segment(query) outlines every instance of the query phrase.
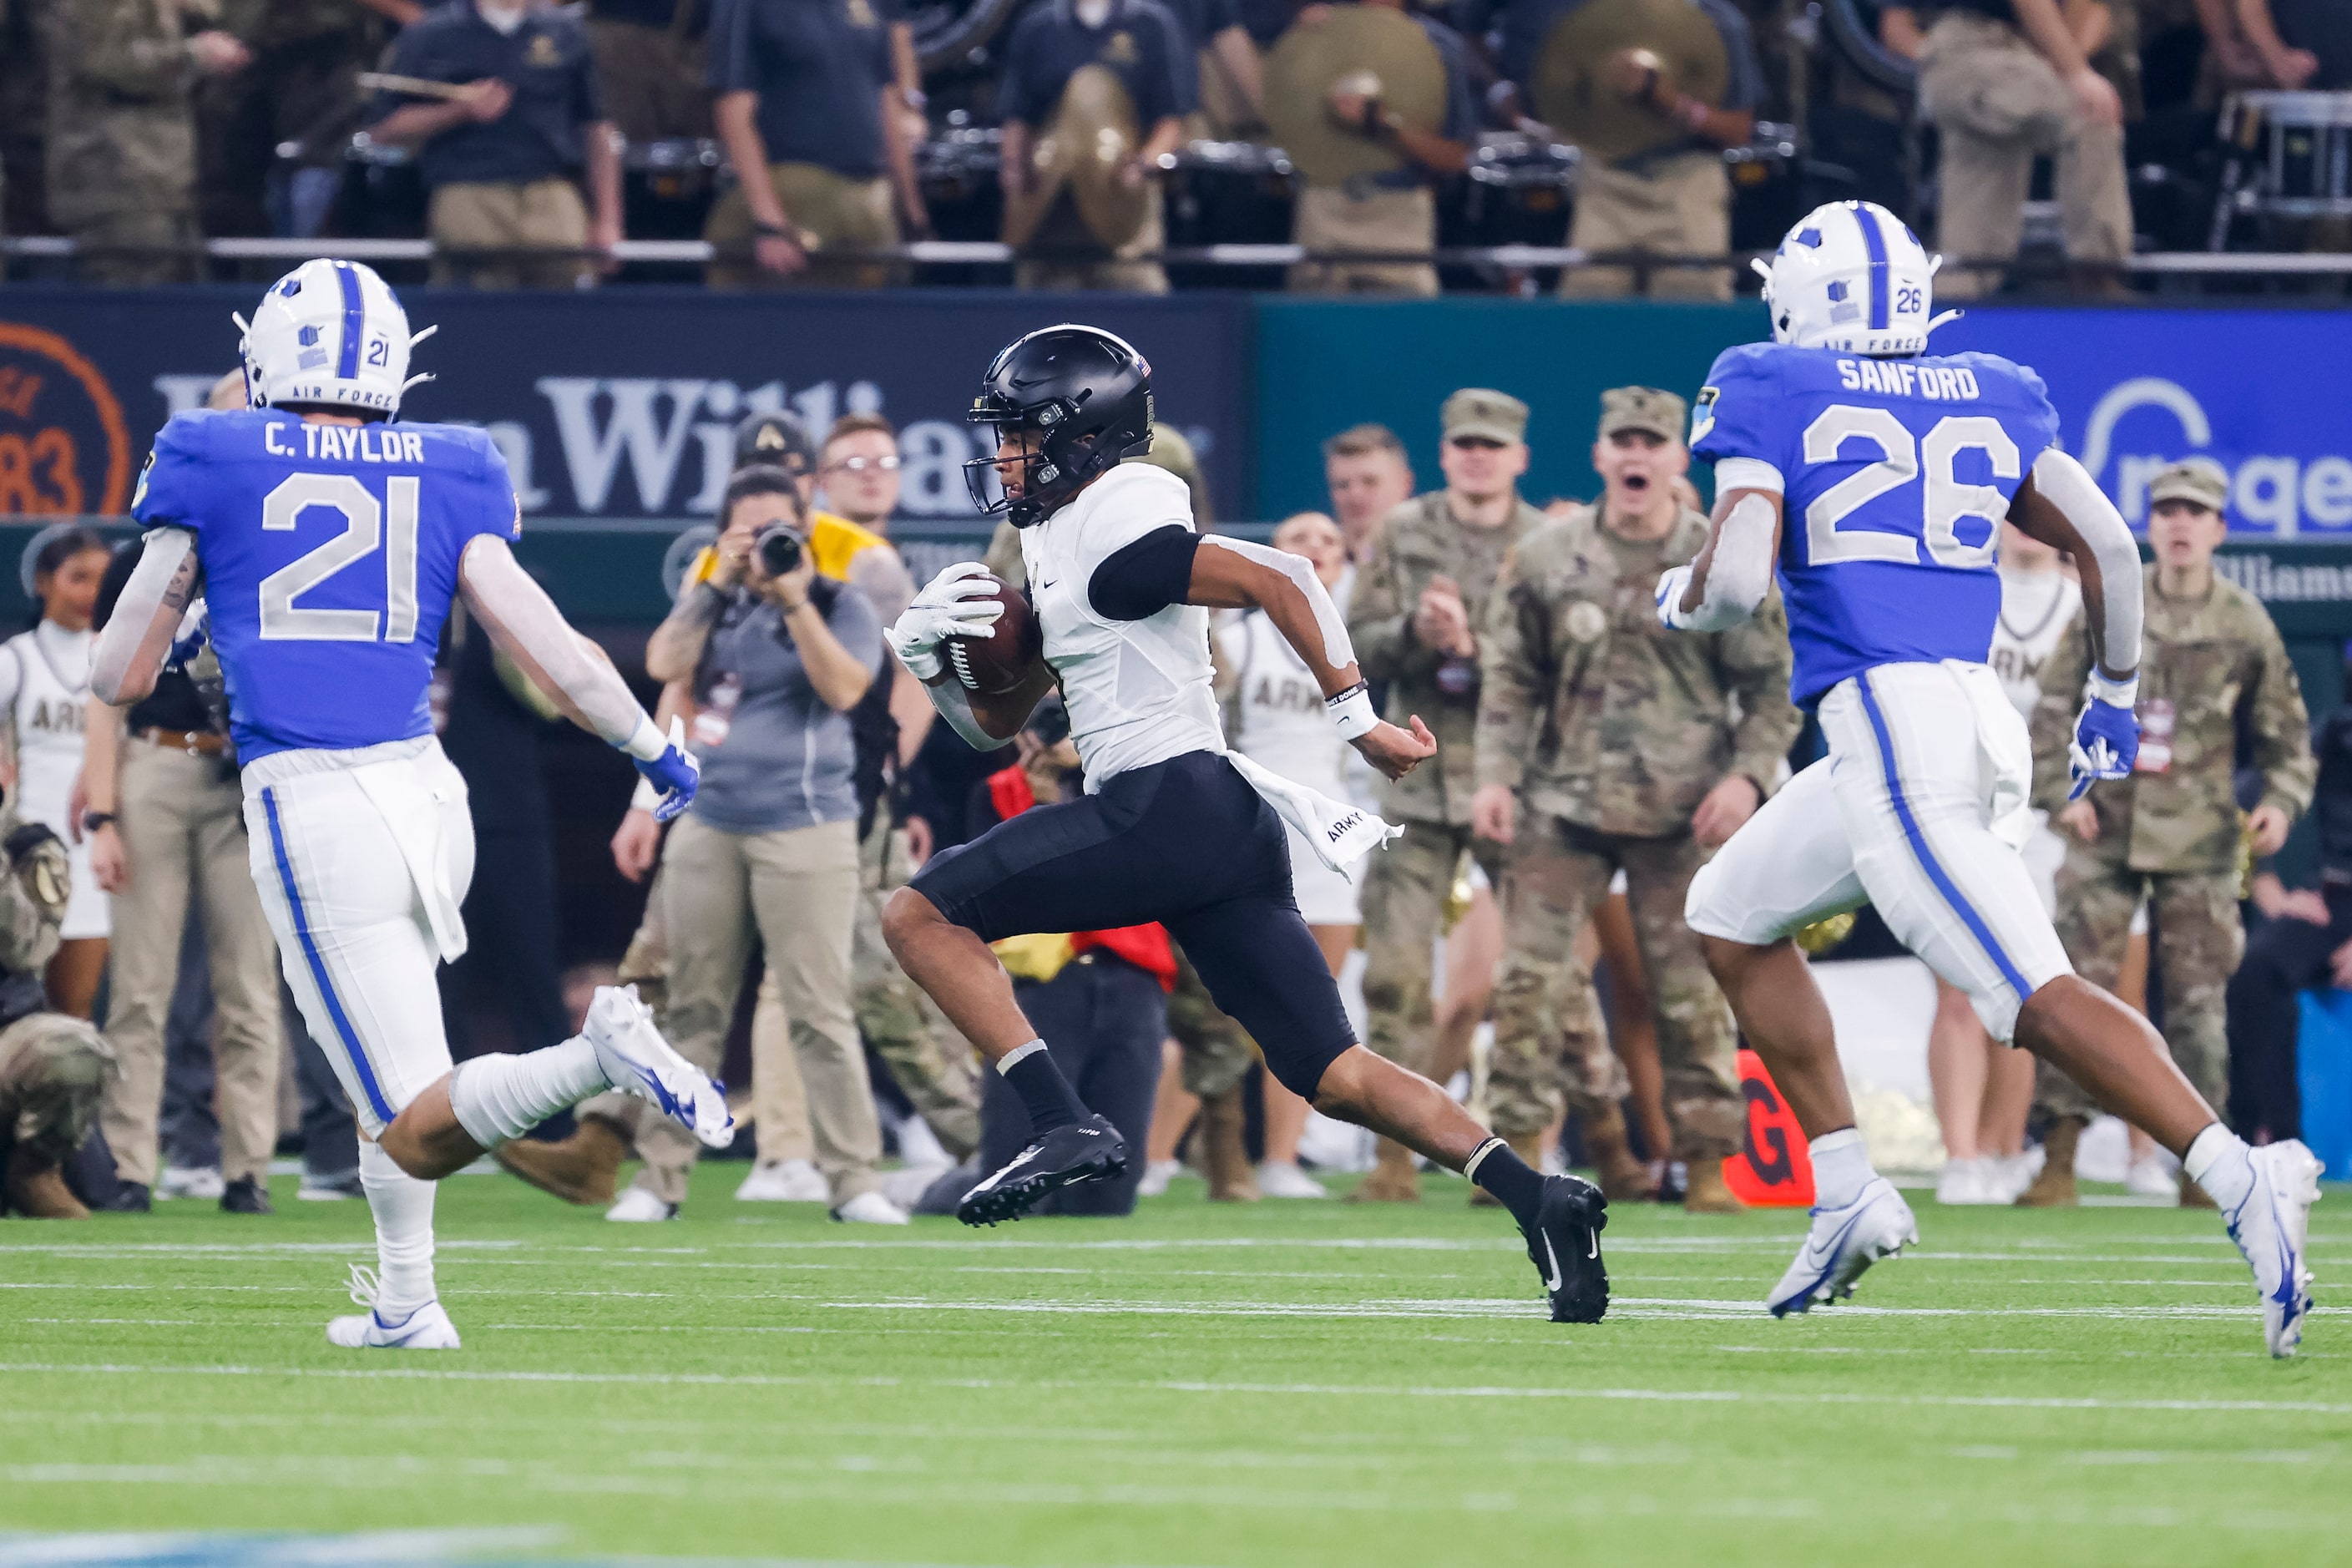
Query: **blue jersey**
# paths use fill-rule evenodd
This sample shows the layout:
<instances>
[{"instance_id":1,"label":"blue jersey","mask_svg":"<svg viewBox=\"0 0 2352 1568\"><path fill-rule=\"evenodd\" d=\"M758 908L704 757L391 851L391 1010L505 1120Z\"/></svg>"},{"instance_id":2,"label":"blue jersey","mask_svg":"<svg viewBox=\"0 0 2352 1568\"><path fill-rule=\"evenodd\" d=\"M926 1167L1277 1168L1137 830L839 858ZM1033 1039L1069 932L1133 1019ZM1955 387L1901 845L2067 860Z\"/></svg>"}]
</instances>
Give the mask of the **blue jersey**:
<instances>
[{"instance_id":1,"label":"blue jersey","mask_svg":"<svg viewBox=\"0 0 2352 1568\"><path fill-rule=\"evenodd\" d=\"M519 507L502 456L483 432L433 425L328 426L266 410L180 413L160 432L132 509L143 525L184 527L194 532L213 641L228 685L233 735L244 763L288 749L352 749L431 734L427 691L441 630L457 590L460 554L478 534L519 537Z\"/></svg>"},{"instance_id":2,"label":"blue jersey","mask_svg":"<svg viewBox=\"0 0 2352 1568\"><path fill-rule=\"evenodd\" d=\"M1999 526L2022 478L2056 437L2057 419L2041 379L2032 371L1989 353L1877 361L1837 351L1766 343L1732 348L1718 357L1694 408L1693 454L1717 463L1717 489L1772 488L1776 479L1730 463L1733 458L1769 466L1784 496L1784 519L1779 564L1793 652L1792 697L1808 705L1842 680L1884 663L1987 660L2001 603L1996 564Z\"/></svg>"}]
</instances>

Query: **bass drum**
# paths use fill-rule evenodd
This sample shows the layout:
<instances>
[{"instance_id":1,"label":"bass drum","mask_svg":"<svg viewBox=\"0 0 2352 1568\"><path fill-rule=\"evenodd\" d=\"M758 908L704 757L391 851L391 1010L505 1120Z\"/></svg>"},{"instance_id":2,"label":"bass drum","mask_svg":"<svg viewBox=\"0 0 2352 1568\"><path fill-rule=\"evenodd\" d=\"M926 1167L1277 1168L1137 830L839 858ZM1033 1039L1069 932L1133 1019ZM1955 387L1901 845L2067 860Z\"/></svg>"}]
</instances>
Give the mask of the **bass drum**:
<instances>
[{"instance_id":1,"label":"bass drum","mask_svg":"<svg viewBox=\"0 0 2352 1568\"><path fill-rule=\"evenodd\" d=\"M1001 133L996 128L973 125L969 111L959 110L948 113L946 127L915 151L916 175L936 238L950 241L994 242L1002 228ZM916 268L915 283L973 286L1005 282L1005 268L957 263L926 263Z\"/></svg>"},{"instance_id":2,"label":"bass drum","mask_svg":"<svg viewBox=\"0 0 2352 1568\"><path fill-rule=\"evenodd\" d=\"M1506 246L1561 247L1567 244L1580 153L1574 147L1524 134L1489 132L1473 153L1465 175L1438 187L1438 244L1444 248ZM1441 279L1453 287L1510 289L1517 281L1491 264L1445 270ZM1556 269L1541 268L1529 274L1538 288L1549 288Z\"/></svg>"},{"instance_id":3,"label":"bass drum","mask_svg":"<svg viewBox=\"0 0 2352 1568\"><path fill-rule=\"evenodd\" d=\"M1817 195L1809 190L1794 126L1759 121L1748 144L1727 150L1725 154L1733 190L1731 247L1734 252L1772 252L1799 218L1823 201L1841 198L1832 195Z\"/></svg>"},{"instance_id":4,"label":"bass drum","mask_svg":"<svg viewBox=\"0 0 2352 1568\"><path fill-rule=\"evenodd\" d=\"M1172 249L1226 245L1285 245L1291 241L1297 175L1283 151L1247 142L1194 142L1177 153L1163 175L1167 245ZM1171 287L1278 289L1285 286L1285 267L1225 267L1196 263L1168 266Z\"/></svg>"},{"instance_id":5,"label":"bass drum","mask_svg":"<svg viewBox=\"0 0 2352 1568\"><path fill-rule=\"evenodd\" d=\"M344 154L340 185L327 226L327 233L339 237L391 238L422 238L426 233L427 193L413 157L404 148L374 143L363 132L354 134Z\"/></svg>"}]
</instances>

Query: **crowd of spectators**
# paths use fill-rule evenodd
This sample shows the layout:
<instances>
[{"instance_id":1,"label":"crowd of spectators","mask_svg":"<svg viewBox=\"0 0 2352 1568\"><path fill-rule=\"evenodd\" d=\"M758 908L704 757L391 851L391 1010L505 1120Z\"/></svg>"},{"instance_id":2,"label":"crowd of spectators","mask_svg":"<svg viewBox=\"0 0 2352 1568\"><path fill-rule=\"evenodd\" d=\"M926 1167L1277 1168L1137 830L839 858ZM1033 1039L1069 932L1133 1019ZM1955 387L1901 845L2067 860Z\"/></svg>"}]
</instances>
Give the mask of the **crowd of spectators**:
<instances>
[{"instance_id":1,"label":"crowd of spectators","mask_svg":"<svg viewBox=\"0 0 2352 1568\"><path fill-rule=\"evenodd\" d=\"M1444 113L1427 126L1340 79L1321 107L1332 123L1389 149L1391 169L1340 180L1301 173L1281 202L1287 234L1226 231L1262 222L1216 196L1216 162L1188 163L1189 145L1269 144L1261 58L1288 27L1316 25L1336 7L1286 0L1025 0L1003 28L924 72L913 26L889 0L5 0L0 6L0 212L8 233L70 236L79 277L130 284L198 276L205 237L425 234L436 280L489 286L584 287L620 269L611 250L622 237L705 237L711 285L874 287L916 277L898 243L940 235L1017 238L1019 286L1164 291L1170 244L1291 237L1310 253L1287 280L1306 291L1433 294L1441 284L1533 289L1526 268L1438 267L1413 258L1444 242L1570 243L1601 259L1561 273L1562 294L1720 298L1748 282L1738 268L1700 263L1773 241L1789 218L1822 199L1864 195L1895 205L1957 260L1940 285L1957 297L2011 284L2040 160L2051 165L2062 278L2082 290L2113 290L2133 247L2201 248L2224 193L2216 110L2239 89L2352 89L2352 16L2328 0L1941 0L1909 7L1859 0L1687 0L1719 34L1729 72L1718 102L1687 95L1634 50L1596 63L1601 90L1643 105L1677 132L1632 157L1564 156L1535 114L1530 82L1565 0L1456 0L1412 12L1444 68ZM1047 156L1063 117L1097 101L1106 75L1132 120L1112 178L1131 200L1129 233L1105 241ZM2251 245L2340 248L2344 225L2321 218L2242 226ZM1244 181L1283 165L1241 158Z\"/></svg>"}]
</instances>

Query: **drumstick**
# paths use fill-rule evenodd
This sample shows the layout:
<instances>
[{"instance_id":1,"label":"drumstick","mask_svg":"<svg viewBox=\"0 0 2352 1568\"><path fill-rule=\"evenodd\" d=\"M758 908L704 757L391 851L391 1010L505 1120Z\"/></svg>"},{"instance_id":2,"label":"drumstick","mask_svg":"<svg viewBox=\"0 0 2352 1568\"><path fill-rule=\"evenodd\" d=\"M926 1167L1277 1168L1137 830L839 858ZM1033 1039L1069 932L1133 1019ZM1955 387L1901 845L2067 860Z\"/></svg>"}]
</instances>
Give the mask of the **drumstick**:
<instances>
[{"instance_id":1,"label":"drumstick","mask_svg":"<svg viewBox=\"0 0 2352 1568\"><path fill-rule=\"evenodd\" d=\"M468 100L474 96L474 89L469 86L398 74L369 71L357 74L357 84L363 89L389 91L455 101Z\"/></svg>"}]
</instances>

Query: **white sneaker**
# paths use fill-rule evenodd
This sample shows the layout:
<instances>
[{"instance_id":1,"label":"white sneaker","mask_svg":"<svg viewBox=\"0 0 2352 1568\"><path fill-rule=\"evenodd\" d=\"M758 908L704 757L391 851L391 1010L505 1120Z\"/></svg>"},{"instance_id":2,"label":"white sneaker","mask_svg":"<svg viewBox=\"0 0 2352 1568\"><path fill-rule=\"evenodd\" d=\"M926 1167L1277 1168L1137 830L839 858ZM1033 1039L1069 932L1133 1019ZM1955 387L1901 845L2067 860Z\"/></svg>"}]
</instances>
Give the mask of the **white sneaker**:
<instances>
[{"instance_id":1,"label":"white sneaker","mask_svg":"<svg viewBox=\"0 0 2352 1568\"><path fill-rule=\"evenodd\" d=\"M1138 1187L1138 1197L1157 1197L1165 1194L1174 1178L1181 1173L1182 1167L1181 1161L1170 1159L1149 1162Z\"/></svg>"},{"instance_id":2,"label":"white sneaker","mask_svg":"<svg viewBox=\"0 0 2352 1568\"><path fill-rule=\"evenodd\" d=\"M2251 1266L2263 1300L2265 1341L2274 1358L2294 1355L2311 1303L2309 1288L2313 1276L2305 1260L2309 1206L2319 1199L2318 1180L2324 1166L2300 1141L2286 1141L2250 1151L2255 1183L2246 1199L2224 1215L2230 1234Z\"/></svg>"},{"instance_id":3,"label":"white sneaker","mask_svg":"<svg viewBox=\"0 0 2352 1568\"><path fill-rule=\"evenodd\" d=\"M831 1211L831 1217L839 1222L901 1226L910 1224L908 1214L877 1190L868 1190Z\"/></svg>"},{"instance_id":4,"label":"white sneaker","mask_svg":"<svg viewBox=\"0 0 2352 1568\"><path fill-rule=\"evenodd\" d=\"M331 1343L342 1348L385 1348L416 1350L453 1350L460 1348L460 1337L436 1299L415 1309L394 1321L387 1322L376 1307L381 1292L375 1273L362 1265L351 1267L350 1293L354 1303L368 1309L365 1313L332 1318L326 1330Z\"/></svg>"},{"instance_id":5,"label":"white sneaker","mask_svg":"<svg viewBox=\"0 0 2352 1568\"><path fill-rule=\"evenodd\" d=\"M638 1000L635 987L597 987L583 1029L613 1087L648 1100L709 1146L722 1149L732 1142L733 1121L725 1103L723 1088L677 1054L656 1028L651 1010Z\"/></svg>"},{"instance_id":6,"label":"white sneaker","mask_svg":"<svg viewBox=\"0 0 2352 1568\"><path fill-rule=\"evenodd\" d=\"M616 1202L607 1210L604 1217L609 1221L637 1223L664 1221L676 1218L679 1206L662 1200L646 1189L633 1185L622 1193Z\"/></svg>"},{"instance_id":7,"label":"white sneaker","mask_svg":"<svg viewBox=\"0 0 2352 1568\"><path fill-rule=\"evenodd\" d=\"M182 1167L165 1166L154 1187L153 1195L156 1200L188 1198L217 1202L226 1188L222 1172L216 1167Z\"/></svg>"},{"instance_id":8,"label":"white sneaker","mask_svg":"<svg viewBox=\"0 0 2352 1568\"><path fill-rule=\"evenodd\" d=\"M921 1116L917 1114L909 1116L897 1125L896 1129L901 1163L908 1166L944 1170L956 1163Z\"/></svg>"},{"instance_id":9,"label":"white sneaker","mask_svg":"<svg viewBox=\"0 0 2352 1568\"><path fill-rule=\"evenodd\" d=\"M752 1202L824 1203L829 1196L826 1182L809 1161L800 1159L758 1163L733 1194L737 1201Z\"/></svg>"},{"instance_id":10,"label":"white sneaker","mask_svg":"<svg viewBox=\"0 0 2352 1568\"><path fill-rule=\"evenodd\" d=\"M2132 1163L2126 1174L2125 1184L2127 1192L2135 1195L2167 1199L2178 1202L2179 1193L2178 1163L2159 1149Z\"/></svg>"},{"instance_id":11,"label":"white sneaker","mask_svg":"<svg viewBox=\"0 0 2352 1568\"><path fill-rule=\"evenodd\" d=\"M1319 1199L1330 1196L1328 1190L1294 1162L1267 1161L1257 1167L1256 1179L1262 1196L1274 1199Z\"/></svg>"},{"instance_id":12,"label":"white sneaker","mask_svg":"<svg viewBox=\"0 0 2352 1568\"><path fill-rule=\"evenodd\" d=\"M1947 1160L1937 1184L1936 1196L1938 1205L1962 1206L2008 1205L2015 1195L2008 1190L2007 1173L1998 1157L1981 1156Z\"/></svg>"},{"instance_id":13,"label":"white sneaker","mask_svg":"<svg viewBox=\"0 0 2352 1568\"><path fill-rule=\"evenodd\" d=\"M1918 1242L1916 1222L1907 1204L1884 1176L1874 1176L1852 1203L1836 1210L1812 1209L1811 1230L1797 1258L1767 1300L1774 1317L1809 1310L1811 1306L1849 1298L1859 1277L1879 1259L1898 1254L1903 1246Z\"/></svg>"}]
</instances>

